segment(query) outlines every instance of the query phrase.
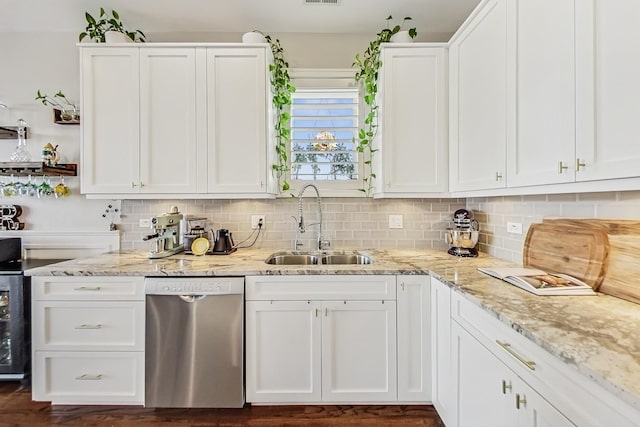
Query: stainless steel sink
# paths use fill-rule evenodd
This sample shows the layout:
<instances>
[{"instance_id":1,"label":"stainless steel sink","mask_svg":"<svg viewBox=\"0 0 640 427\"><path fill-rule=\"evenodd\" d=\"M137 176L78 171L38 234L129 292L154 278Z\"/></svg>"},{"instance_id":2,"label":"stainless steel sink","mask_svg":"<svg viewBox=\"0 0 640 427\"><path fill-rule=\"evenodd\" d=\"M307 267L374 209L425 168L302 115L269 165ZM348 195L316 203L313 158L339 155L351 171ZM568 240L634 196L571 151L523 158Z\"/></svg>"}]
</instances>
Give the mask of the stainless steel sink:
<instances>
[{"instance_id":1,"label":"stainless steel sink","mask_svg":"<svg viewBox=\"0 0 640 427\"><path fill-rule=\"evenodd\" d=\"M337 253L315 252L311 253L293 252L277 252L270 255L264 262L271 265L357 265L373 264L373 259L365 254L357 253Z\"/></svg>"},{"instance_id":2,"label":"stainless steel sink","mask_svg":"<svg viewBox=\"0 0 640 427\"><path fill-rule=\"evenodd\" d=\"M335 265L349 265L372 264L373 261L369 256L361 254L334 254L332 255L326 255L322 256L321 260L322 264Z\"/></svg>"},{"instance_id":3,"label":"stainless steel sink","mask_svg":"<svg viewBox=\"0 0 640 427\"><path fill-rule=\"evenodd\" d=\"M319 259L318 255L306 254L280 253L276 253L269 256L265 261L267 264L278 265L310 265L319 264Z\"/></svg>"}]
</instances>

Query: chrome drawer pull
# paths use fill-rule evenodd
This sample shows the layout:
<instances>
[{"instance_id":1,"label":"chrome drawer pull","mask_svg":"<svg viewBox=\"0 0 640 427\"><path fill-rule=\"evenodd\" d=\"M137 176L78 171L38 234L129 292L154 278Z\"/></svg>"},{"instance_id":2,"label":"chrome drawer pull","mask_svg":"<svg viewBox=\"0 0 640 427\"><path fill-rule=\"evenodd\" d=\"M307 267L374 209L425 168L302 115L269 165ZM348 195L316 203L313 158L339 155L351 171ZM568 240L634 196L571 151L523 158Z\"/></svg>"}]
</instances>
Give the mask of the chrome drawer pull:
<instances>
[{"instance_id":1,"label":"chrome drawer pull","mask_svg":"<svg viewBox=\"0 0 640 427\"><path fill-rule=\"evenodd\" d=\"M80 286L82 287L74 288L74 290L79 291L100 291L102 287L98 286L93 287L85 286Z\"/></svg>"},{"instance_id":2,"label":"chrome drawer pull","mask_svg":"<svg viewBox=\"0 0 640 427\"><path fill-rule=\"evenodd\" d=\"M517 353L511 348L511 344L497 340L496 341L498 345L499 345L510 354L513 356L531 370L535 370L535 367L536 363L532 361L526 359Z\"/></svg>"},{"instance_id":3,"label":"chrome drawer pull","mask_svg":"<svg viewBox=\"0 0 640 427\"><path fill-rule=\"evenodd\" d=\"M82 375L74 378L77 380L100 380L102 379L102 375L101 374L95 375L86 374L82 374Z\"/></svg>"},{"instance_id":4,"label":"chrome drawer pull","mask_svg":"<svg viewBox=\"0 0 640 427\"><path fill-rule=\"evenodd\" d=\"M81 324L83 325L76 326L75 329L88 330L100 329L104 326L100 324L93 325L87 324Z\"/></svg>"}]
</instances>

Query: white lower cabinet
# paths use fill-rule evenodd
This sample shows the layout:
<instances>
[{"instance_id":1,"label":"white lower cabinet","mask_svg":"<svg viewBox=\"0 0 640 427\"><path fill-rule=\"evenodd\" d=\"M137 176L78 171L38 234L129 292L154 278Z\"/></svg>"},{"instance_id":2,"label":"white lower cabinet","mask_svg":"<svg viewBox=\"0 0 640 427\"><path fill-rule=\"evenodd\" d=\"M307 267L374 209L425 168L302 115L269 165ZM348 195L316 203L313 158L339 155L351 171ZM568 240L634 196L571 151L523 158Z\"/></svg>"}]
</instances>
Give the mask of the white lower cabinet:
<instances>
[{"instance_id":1,"label":"white lower cabinet","mask_svg":"<svg viewBox=\"0 0 640 427\"><path fill-rule=\"evenodd\" d=\"M397 400L396 357L396 325L395 276L312 276L246 277L246 400L253 403L392 402Z\"/></svg>"},{"instance_id":2,"label":"white lower cabinet","mask_svg":"<svg viewBox=\"0 0 640 427\"><path fill-rule=\"evenodd\" d=\"M432 402L440 417L447 426L457 426L457 401L455 393L455 385L453 379L453 372L451 336L451 292L450 288L435 278L431 276L431 295L430 324L432 341L431 345L432 379Z\"/></svg>"},{"instance_id":3,"label":"white lower cabinet","mask_svg":"<svg viewBox=\"0 0 640 427\"><path fill-rule=\"evenodd\" d=\"M144 336L145 324L144 277L32 277L32 354L33 360L32 387L33 401L50 401L54 404L121 404L144 405Z\"/></svg>"},{"instance_id":4,"label":"white lower cabinet","mask_svg":"<svg viewBox=\"0 0 640 427\"><path fill-rule=\"evenodd\" d=\"M536 426L561 427L574 425L548 402L516 375L458 323L453 322L452 329L454 360L457 362L454 377L458 394L459 415L458 426L489 427L523 427Z\"/></svg>"},{"instance_id":5,"label":"white lower cabinet","mask_svg":"<svg viewBox=\"0 0 640 427\"><path fill-rule=\"evenodd\" d=\"M321 323L317 321L316 312L321 309L319 302L303 301L246 301L246 331L247 401L252 402L321 402Z\"/></svg>"},{"instance_id":6,"label":"white lower cabinet","mask_svg":"<svg viewBox=\"0 0 640 427\"><path fill-rule=\"evenodd\" d=\"M429 276L421 275L399 275L397 279L397 350L398 402L418 402L423 403L432 401L431 359L431 337L430 318L431 300Z\"/></svg>"},{"instance_id":7,"label":"white lower cabinet","mask_svg":"<svg viewBox=\"0 0 640 427\"><path fill-rule=\"evenodd\" d=\"M638 426L638 411L586 376L498 320L482 308L473 296L465 296L463 291L458 292L432 276L431 281L431 323L433 335L433 404L447 427L547 427L590 426Z\"/></svg>"}]
</instances>

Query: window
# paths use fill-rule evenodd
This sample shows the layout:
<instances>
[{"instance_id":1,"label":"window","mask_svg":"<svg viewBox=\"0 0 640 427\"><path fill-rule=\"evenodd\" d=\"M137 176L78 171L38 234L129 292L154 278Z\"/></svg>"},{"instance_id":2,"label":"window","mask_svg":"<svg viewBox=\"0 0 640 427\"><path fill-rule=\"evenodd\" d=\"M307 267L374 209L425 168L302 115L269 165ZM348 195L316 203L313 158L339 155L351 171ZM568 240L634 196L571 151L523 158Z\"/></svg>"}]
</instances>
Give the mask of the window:
<instances>
[{"instance_id":1,"label":"window","mask_svg":"<svg viewBox=\"0 0 640 427\"><path fill-rule=\"evenodd\" d=\"M353 79L353 71L340 73L335 71L316 70L312 71L292 73L293 80L296 90L292 97L291 115L290 168L291 180L295 188L310 182L330 190L356 189L361 185L359 179L361 167L360 157L356 149L357 145L353 138L357 136L359 112L358 108L359 94Z\"/></svg>"}]
</instances>

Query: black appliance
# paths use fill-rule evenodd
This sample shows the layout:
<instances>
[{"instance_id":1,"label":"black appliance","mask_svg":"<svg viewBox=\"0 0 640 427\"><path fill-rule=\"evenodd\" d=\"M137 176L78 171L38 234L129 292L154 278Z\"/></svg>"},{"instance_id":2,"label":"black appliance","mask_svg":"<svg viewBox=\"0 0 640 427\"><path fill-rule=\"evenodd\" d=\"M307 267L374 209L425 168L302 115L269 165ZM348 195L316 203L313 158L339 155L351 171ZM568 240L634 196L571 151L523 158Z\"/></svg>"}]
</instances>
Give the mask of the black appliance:
<instances>
[{"instance_id":1,"label":"black appliance","mask_svg":"<svg viewBox=\"0 0 640 427\"><path fill-rule=\"evenodd\" d=\"M216 231L215 238L215 242L211 254L218 255L227 255L236 251L237 249L233 240L232 235L233 234L226 229L220 229Z\"/></svg>"},{"instance_id":2,"label":"black appliance","mask_svg":"<svg viewBox=\"0 0 640 427\"><path fill-rule=\"evenodd\" d=\"M5 238L0 240L0 380L20 380L28 383L30 368L31 337L30 330L31 317L30 304L30 277L24 276L24 271L30 269L63 261L63 259L21 259L21 238Z\"/></svg>"}]
</instances>

